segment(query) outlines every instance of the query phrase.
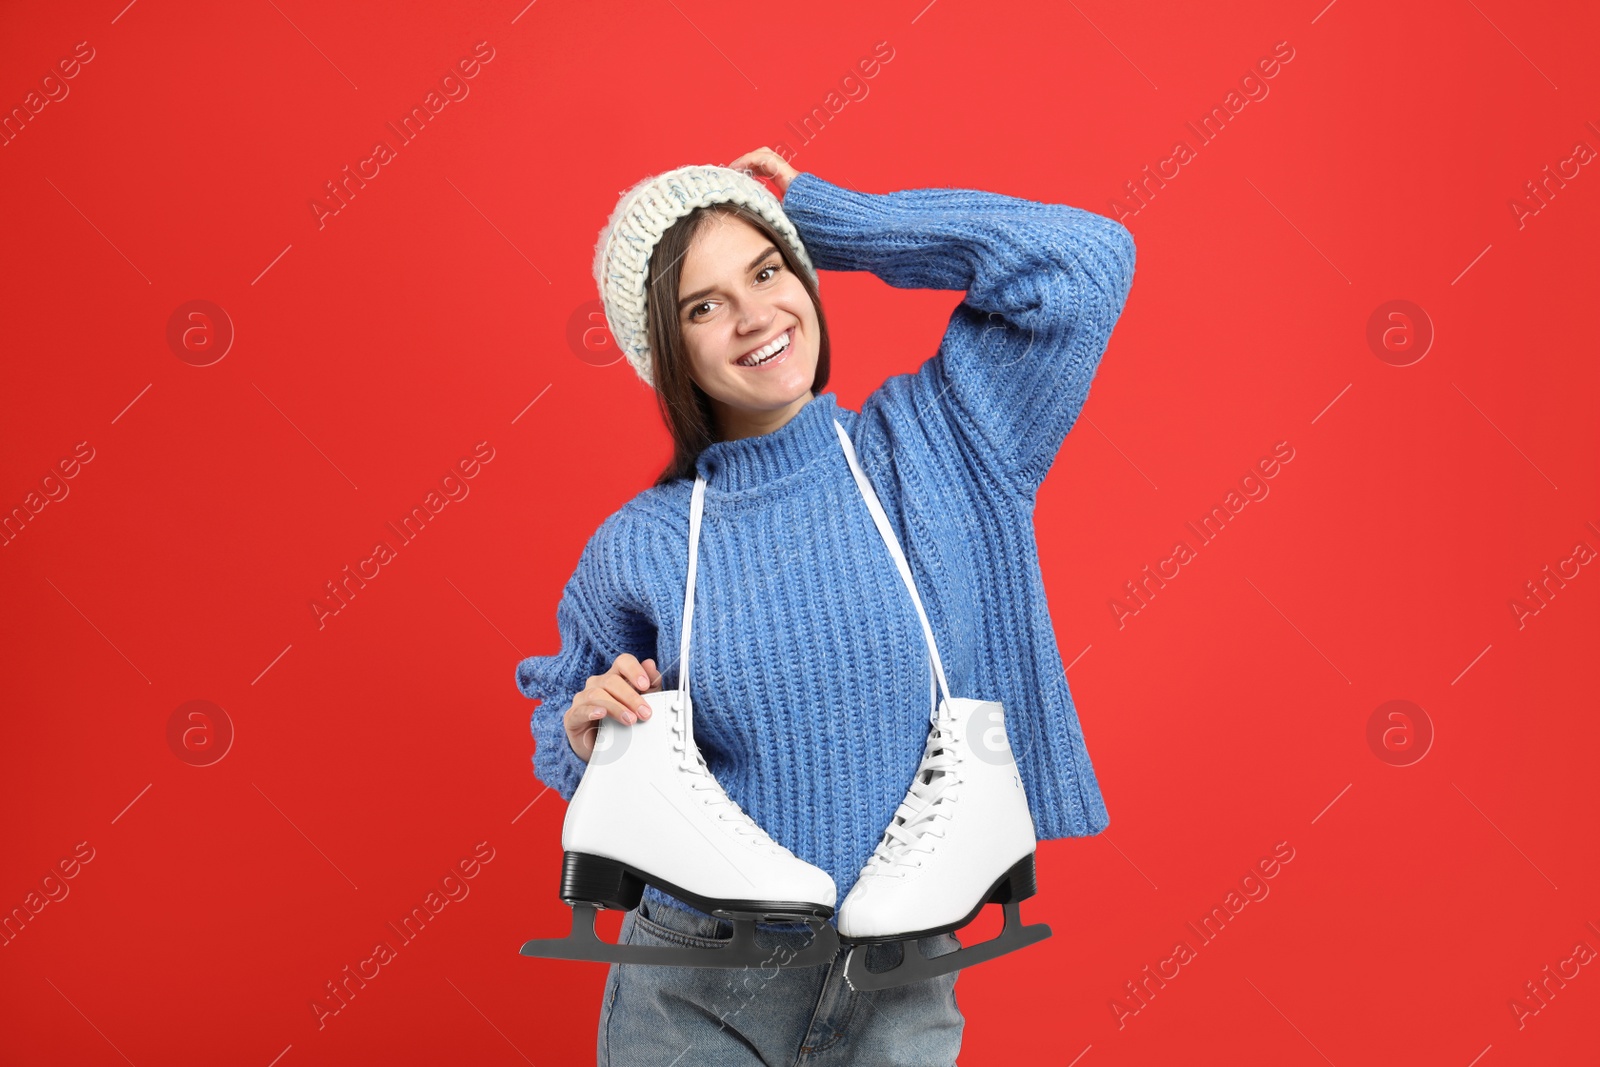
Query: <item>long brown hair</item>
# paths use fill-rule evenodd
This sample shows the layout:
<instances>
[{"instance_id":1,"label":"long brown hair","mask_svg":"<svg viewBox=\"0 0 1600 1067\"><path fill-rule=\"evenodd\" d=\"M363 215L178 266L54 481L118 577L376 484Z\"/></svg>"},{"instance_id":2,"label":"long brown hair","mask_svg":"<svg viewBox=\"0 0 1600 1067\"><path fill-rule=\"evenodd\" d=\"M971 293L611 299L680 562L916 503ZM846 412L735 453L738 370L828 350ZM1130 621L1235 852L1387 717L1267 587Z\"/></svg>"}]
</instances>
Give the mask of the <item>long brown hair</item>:
<instances>
[{"instance_id":1,"label":"long brown hair","mask_svg":"<svg viewBox=\"0 0 1600 1067\"><path fill-rule=\"evenodd\" d=\"M646 278L647 328L652 361L651 372L660 411L674 442L673 458L655 482L656 486L694 475L699 454L717 438L708 396L690 377L690 363L677 308L681 261L704 224L715 215L737 217L757 229L776 246L787 268L801 279L815 308L819 335L818 361L811 391L815 394L826 387L830 373L830 346L828 329L815 282L799 265L789 244L758 212L730 201L696 209L669 227L653 249Z\"/></svg>"}]
</instances>

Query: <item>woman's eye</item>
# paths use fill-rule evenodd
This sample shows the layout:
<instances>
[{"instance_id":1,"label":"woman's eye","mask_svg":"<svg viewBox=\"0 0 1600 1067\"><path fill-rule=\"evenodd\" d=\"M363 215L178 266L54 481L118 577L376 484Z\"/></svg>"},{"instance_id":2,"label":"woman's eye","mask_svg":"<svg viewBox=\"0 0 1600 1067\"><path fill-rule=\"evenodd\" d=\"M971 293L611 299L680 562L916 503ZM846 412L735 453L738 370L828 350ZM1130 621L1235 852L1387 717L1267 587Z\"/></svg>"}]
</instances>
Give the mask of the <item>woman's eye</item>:
<instances>
[{"instance_id":1,"label":"woman's eye","mask_svg":"<svg viewBox=\"0 0 1600 1067\"><path fill-rule=\"evenodd\" d=\"M770 264L760 269L757 274L758 282L768 280L761 277L769 272L776 273L783 269L780 264ZM688 313L688 317L692 322L699 317L702 309L708 307L710 302L704 302L691 308Z\"/></svg>"}]
</instances>

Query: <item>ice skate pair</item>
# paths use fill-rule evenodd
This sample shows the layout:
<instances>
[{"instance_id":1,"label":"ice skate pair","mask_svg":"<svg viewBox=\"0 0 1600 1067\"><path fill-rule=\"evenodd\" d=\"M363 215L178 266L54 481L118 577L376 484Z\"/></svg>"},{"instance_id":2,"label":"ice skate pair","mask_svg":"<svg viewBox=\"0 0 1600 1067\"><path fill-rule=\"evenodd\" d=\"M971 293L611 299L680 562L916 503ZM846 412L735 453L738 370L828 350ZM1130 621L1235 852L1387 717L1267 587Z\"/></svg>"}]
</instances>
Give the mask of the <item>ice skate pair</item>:
<instances>
[{"instance_id":1,"label":"ice skate pair","mask_svg":"<svg viewBox=\"0 0 1600 1067\"><path fill-rule=\"evenodd\" d=\"M563 829L564 861L561 896L574 910L568 937L527 941L522 955L591 961L733 968L768 964L754 937L756 922L804 922L815 935L785 966L812 966L832 962L842 942L849 948L844 975L855 990L873 990L928 979L995 958L1051 936L1046 925L1023 926L1019 901L1036 893L1033 825L998 702L950 696L929 623L903 553L842 425L834 424L859 489L912 597L923 628L932 666L930 730L921 764L905 798L838 912L837 934L830 923L838 892L832 877L771 839L720 787L694 743L689 678L689 647L704 480L697 477L691 504L688 571L681 639L678 690L644 695L653 715L630 725L601 719L593 754L569 806ZM646 883L734 924L730 944L712 949L615 945L600 940L593 927L597 908L636 908ZM989 902L1002 905L1005 926L994 939L934 958L921 955L918 940L968 925ZM865 944L902 943L902 962L880 973L867 970Z\"/></svg>"}]
</instances>

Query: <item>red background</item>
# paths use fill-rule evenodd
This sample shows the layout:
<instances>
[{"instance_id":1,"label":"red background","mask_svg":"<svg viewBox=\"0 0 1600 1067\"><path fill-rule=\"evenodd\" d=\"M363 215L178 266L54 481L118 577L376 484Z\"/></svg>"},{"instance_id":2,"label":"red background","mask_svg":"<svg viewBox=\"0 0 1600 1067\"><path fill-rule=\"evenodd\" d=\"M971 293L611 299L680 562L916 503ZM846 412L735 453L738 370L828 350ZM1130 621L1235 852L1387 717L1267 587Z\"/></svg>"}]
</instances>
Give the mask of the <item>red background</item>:
<instances>
[{"instance_id":1,"label":"red background","mask_svg":"<svg viewBox=\"0 0 1600 1067\"><path fill-rule=\"evenodd\" d=\"M0 149L6 203L2 507L20 508L82 441L94 455L1 549L4 742L0 908L20 908L82 841L93 855L0 951L0 1060L86 1064L582 1063L592 1056L604 966L519 957L524 939L564 933L569 912L557 897L563 803L536 780L515 661L558 648L554 606L582 546L602 519L654 479L670 447L651 395L614 353L572 338L592 300L592 243L620 191L647 174L784 143L798 168L867 192L931 186L981 188L1123 216L1138 244L1137 278L1085 410L1040 494L1036 524L1054 623L1112 820L1104 835L1040 846L1040 892L1023 910L1056 930L1044 944L962 973L966 1063L1593 1064L1600 1033L1600 967L1591 962L1519 1020L1511 1002L1583 944L1600 951L1593 684L1600 569L1591 561L1520 625L1509 603L1581 543L1600 550L1593 308L1600 173L1584 165L1540 205L1524 186L1600 139L1592 5L1531 3L1123 5L619 3L183 4L8 5L0 34L0 106L10 113L84 40L94 57ZM864 273L823 279L843 406L932 355L958 294L896 291ZM1121 628L1108 605L1283 440L1295 451L1269 489ZM494 51L468 89L322 226L309 205L481 41ZM457 500L322 627L309 605L483 441L492 452ZM310 1004L482 842L491 857L427 929L320 1029ZM173 312L196 298L217 304L237 334L224 359L195 367L166 341ZM1413 301L1436 335L1423 359L1397 367L1366 341L1374 310L1392 299ZM1368 739L1369 719L1388 700L1412 701L1434 734L1421 761L1396 767ZM1294 855L1210 945L1188 930L1282 841ZM1191 129L1282 43L1294 54L1209 144ZM1112 1002L1183 938L1198 955L1120 1024ZM805 141L788 126L829 98L882 40L894 56ZM1124 189L1182 138L1196 155L1140 206ZM219 706L205 730L172 742L168 724L191 699ZM214 750L227 722L232 746L208 767L181 758Z\"/></svg>"}]
</instances>

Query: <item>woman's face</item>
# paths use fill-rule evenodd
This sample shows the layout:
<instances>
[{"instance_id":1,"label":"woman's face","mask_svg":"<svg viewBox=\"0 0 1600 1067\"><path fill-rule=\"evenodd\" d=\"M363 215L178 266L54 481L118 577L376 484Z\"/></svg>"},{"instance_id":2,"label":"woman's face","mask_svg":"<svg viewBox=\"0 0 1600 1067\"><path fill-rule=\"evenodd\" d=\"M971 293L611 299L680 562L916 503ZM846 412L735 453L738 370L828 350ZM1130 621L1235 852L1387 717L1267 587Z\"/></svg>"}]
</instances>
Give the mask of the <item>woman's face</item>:
<instances>
[{"instance_id":1,"label":"woman's face","mask_svg":"<svg viewBox=\"0 0 1600 1067\"><path fill-rule=\"evenodd\" d=\"M714 213L705 223L685 254L679 280L678 318L690 362L691 377L709 397L723 438L732 439L767 432L782 424L812 398L811 387L817 367L819 340L816 310L800 278L790 271L775 245L757 229L737 217ZM781 337L788 345L759 366L742 365L740 359L765 350Z\"/></svg>"}]
</instances>

